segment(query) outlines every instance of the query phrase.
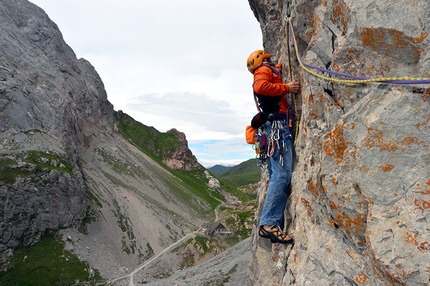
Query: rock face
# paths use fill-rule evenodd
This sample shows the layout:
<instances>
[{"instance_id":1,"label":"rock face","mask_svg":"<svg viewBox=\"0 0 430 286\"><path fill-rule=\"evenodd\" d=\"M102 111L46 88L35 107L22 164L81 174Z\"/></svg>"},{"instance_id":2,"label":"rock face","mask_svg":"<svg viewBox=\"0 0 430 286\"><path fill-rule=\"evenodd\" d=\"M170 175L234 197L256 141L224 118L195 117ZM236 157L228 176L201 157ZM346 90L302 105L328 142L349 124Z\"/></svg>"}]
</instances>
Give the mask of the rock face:
<instances>
[{"instance_id":1,"label":"rock face","mask_svg":"<svg viewBox=\"0 0 430 286\"><path fill-rule=\"evenodd\" d=\"M28 1L0 1L0 31L1 35L0 46L0 151L1 155L0 204L0 235L0 251L8 247L14 247L21 243L25 245L37 242L44 230L70 226L77 219L81 219L86 213L86 192L79 166L79 152L90 145L90 136L103 124L112 120L112 106L108 101L102 82L93 67L85 59L77 60L73 51L63 40L60 32L54 23L50 21L44 12Z\"/></svg>"},{"instance_id":2,"label":"rock face","mask_svg":"<svg viewBox=\"0 0 430 286\"><path fill-rule=\"evenodd\" d=\"M188 149L184 133L171 129L167 135L129 119L129 125L120 125L120 119L127 116L119 112L116 117L112 106L109 102L101 79L90 63L83 59L77 59L73 51L64 41L58 28L41 9L25 0L0 0L0 205L0 263L4 262L17 246L25 246L39 242L42 234L48 230L54 230L64 237L66 248L73 251L80 259L85 260L106 279L114 278L122 275L200 226L203 222L213 217L213 208L201 194L208 191L202 183L199 193L158 163L164 159L171 168L186 170L195 166L203 177L203 168ZM140 134L138 139L152 143L151 150L139 148L138 141L131 143L123 138L124 129ZM154 137L161 138L165 145L156 145Z\"/></svg>"},{"instance_id":3,"label":"rock face","mask_svg":"<svg viewBox=\"0 0 430 286\"><path fill-rule=\"evenodd\" d=\"M284 19L289 1L248 0L262 30L264 48L276 57L283 56L285 82L294 77L301 82L302 88L297 99L301 113L300 128L295 148L296 154L292 183L292 191L287 210L288 232L296 239L293 246L273 245L257 236L254 228L250 272L255 285L430 285L430 279L430 145L430 88L422 85L391 85L379 83L347 84L319 78L307 72L299 66L293 46L289 40L287 24ZM423 0L414 1L360 0L310 1L291 1L291 17L300 56L309 64L341 73L370 78L401 76L430 78L429 32L430 28L430 2ZM260 206L267 186L267 176L260 185Z\"/></svg>"}]
</instances>

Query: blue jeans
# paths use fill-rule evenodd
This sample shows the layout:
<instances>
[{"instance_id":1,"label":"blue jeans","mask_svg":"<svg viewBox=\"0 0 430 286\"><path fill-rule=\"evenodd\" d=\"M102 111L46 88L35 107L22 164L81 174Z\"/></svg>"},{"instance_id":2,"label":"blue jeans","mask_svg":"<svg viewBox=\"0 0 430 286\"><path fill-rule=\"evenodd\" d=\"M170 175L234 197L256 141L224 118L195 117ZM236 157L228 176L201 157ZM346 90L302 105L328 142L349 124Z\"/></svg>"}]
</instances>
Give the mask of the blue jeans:
<instances>
[{"instance_id":1,"label":"blue jeans","mask_svg":"<svg viewBox=\"0 0 430 286\"><path fill-rule=\"evenodd\" d=\"M260 220L260 225L279 226L283 229L284 225L284 213L288 197L287 189L291 180L292 172L292 155L293 151L291 142L288 142L286 148L284 148L275 144L275 148L272 156L268 158L269 183ZM267 138L270 138L271 126L271 122L267 122L265 127ZM285 125L282 131L285 136L288 131L288 126Z\"/></svg>"}]
</instances>

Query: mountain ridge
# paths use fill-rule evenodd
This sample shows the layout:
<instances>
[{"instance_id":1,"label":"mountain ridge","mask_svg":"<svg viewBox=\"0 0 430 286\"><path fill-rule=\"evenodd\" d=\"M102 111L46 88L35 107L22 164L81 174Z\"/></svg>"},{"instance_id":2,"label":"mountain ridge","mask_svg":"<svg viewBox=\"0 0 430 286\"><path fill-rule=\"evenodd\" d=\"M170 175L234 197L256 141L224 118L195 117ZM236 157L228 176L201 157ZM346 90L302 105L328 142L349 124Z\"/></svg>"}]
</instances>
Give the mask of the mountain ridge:
<instances>
[{"instance_id":1,"label":"mountain ridge","mask_svg":"<svg viewBox=\"0 0 430 286\"><path fill-rule=\"evenodd\" d=\"M106 279L120 276L190 232L197 231L203 222L215 220L215 208L222 205L228 209L235 207L230 202L243 201L245 205L250 198L223 182L209 186L210 178L188 148L185 134L173 129L163 133L135 121L125 114L115 111L109 101L101 78L88 61L77 58L73 51L64 41L59 29L40 8L25 0L0 1L2 45L0 72L0 138L2 142L0 146L0 213L0 258L3 273L9 269L17 269L26 262L12 260L16 248L35 247L50 232L63 241L65 249L89 264L87 271L97 270L98 275ZM186 257L190 264L221 249L217 243L211 241L211 249L204 248L206 240L190 242L196 250L195 256ZM33 281L49 279L51 274L34 270ZM243 224L227 244L235 243L242 238ZM58 260L64 259L52 252L43 255ZM47 265L26 265L32 269L45 269ZM25 279L18 274L11 279ZM0 279L10 279L0 274ZM232 211L228 217L235 215Z\"/></svg>"}]
</instances>

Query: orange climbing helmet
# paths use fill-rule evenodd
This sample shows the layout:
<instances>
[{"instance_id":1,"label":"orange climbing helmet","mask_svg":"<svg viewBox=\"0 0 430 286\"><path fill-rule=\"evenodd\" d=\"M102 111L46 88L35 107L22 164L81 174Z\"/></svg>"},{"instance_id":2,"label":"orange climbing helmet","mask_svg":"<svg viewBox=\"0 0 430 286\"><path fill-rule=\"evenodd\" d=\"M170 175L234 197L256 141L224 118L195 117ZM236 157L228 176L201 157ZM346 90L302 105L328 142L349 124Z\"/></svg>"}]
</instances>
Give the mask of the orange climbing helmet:
<instances>
[{"instance_id":1,"label":"orange climbing helmet","mask_svg":"<svg viewBox=\"0 0 430 286\"><path fill-rule=\"evenodd\" d=\"M256 50L248 57L247 62L247 66L248 70L252 73L262 64L264 59L266 58L270 58L271 56L269 53L263 50Z\"/></svg>"}]
</instances>

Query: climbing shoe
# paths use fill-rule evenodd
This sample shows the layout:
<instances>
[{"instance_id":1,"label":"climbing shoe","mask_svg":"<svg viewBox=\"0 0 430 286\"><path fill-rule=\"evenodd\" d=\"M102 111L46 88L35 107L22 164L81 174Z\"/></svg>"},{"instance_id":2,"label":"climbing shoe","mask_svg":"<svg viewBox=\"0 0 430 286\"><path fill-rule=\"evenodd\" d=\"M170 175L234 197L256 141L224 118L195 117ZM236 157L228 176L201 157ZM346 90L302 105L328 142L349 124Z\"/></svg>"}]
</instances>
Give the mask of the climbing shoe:
<instances>
[{"instance_id":1,"label":"climbing shoe","mask_svg":"<svg viewBox=\"0 0 430 286\"><path fill-rule=\"evenodd\" d=\"M259 236L265 238L270 238L270 239L272 243L280 243L285 244L294 243L294 240L286 234L282 232L280 228L277 226L272 226L270 230L268 230L264 229L264 226L260 226L259 229Z\"/></svg>"}]
</instances>

